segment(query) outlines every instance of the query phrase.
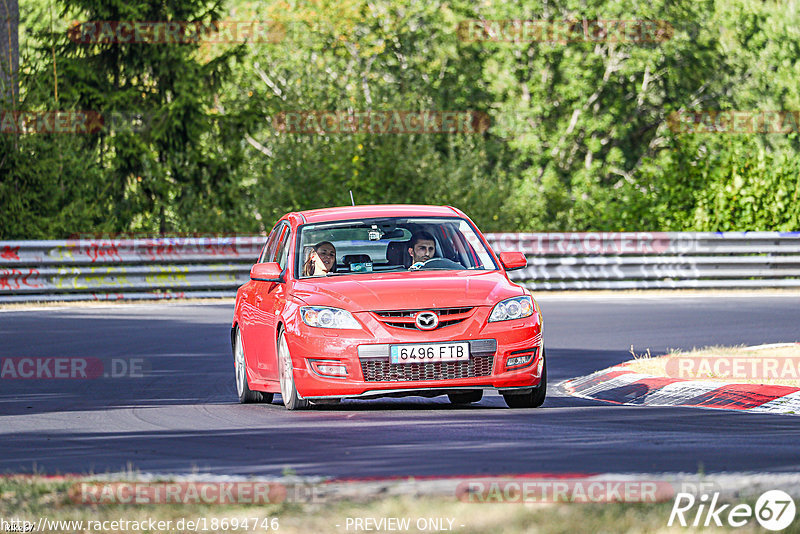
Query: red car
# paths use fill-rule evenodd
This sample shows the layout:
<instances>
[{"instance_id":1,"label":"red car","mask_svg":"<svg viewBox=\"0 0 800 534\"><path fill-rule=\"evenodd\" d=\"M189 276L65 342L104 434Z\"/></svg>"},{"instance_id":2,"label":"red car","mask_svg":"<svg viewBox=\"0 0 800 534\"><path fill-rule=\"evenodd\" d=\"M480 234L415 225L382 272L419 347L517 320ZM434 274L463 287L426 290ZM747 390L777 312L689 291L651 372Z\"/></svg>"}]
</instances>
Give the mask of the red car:
<instances>
[{"instance_id":1,"label":"red car","mask_svg":"<svg viewBox=\"0 0 800 534\"><path fill-rule=\"evenodd\" d=\"M379 205L320 209L287 214L274 226L250 275L251 280L237 290L231 336L239 402L271 402L274 393L280 393L285 406L290 410L352 398L413 395L430 397L447 394L453 404L480 402L484 390L499 390L510 408L539 407L546 396L546 370L541 311L528 290L508 280L507 271L526 267L525 255L515 251L495 255L475 225L463 212L449 206Z\"/></svg>"}]
</instances>

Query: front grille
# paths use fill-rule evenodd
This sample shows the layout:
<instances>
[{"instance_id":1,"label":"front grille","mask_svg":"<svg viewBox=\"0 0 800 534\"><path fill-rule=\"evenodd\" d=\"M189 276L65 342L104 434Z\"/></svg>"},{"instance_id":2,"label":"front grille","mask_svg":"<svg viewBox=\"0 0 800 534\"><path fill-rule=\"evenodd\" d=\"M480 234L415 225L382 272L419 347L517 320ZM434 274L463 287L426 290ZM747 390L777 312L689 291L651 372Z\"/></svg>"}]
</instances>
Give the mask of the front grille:
<instances>
[{"instance_id":1,"label":"front grille","mask_svg":"<svg viewBox=\"0 0 800 534\"><path fill-rule=\"evenodd\" d=\"M411 381L442 380L488 376L492 374L494 355L489 353L483 355L473 356L467 361L418 363L406 364L393 364L385 360L369 359L362 359L361 364L364 380L372 382L394 382Z\"/></svg>"},{"instance_id":2,"label":"front grille","mask_svg":"<svg viewBox=\"0 0 800 534\"><path fill-rule=\"evenodd\" d=\"M414 330L418 329L415 322L401 322L383 321L386 325L398 328L402 328ZM465 320L467 318L458 318L460 319L446 320L440 320L439 324L437 325L437 329L452 325L457 324Z\"/></svg>"},{"instance_id":3,"label":"front grille","mask_svg":"<svg viewBox=\"0 0 800 534\"><path fill-rule=\"evenodd\" d=\"M446 315L461 314L469 313L474 308L470 307L464 307L460 308L442 308L410 310L401 310L375 311L374 313L379 316L388 318L393 317L407 317L414 318L417 312L426 311L431 311L440 316Z\"/></svg>"},{"instance_id":4,"label":"front grille","mask_svg":"<svg viewBox=\"0 0 800 534\"><path fill-rule=\"evenodd\" d=\"M414 330L418 329L415 323L416 314L423 311L430 311L436 313L439 317L439 323L436 328L437 329L456 324L468 319L474 309L473 307L461 307L459 308L442 308L407 310L396 310L376 311L372 312L376 317L380 321L388 326Z\"/></svg>"}]
</instances>

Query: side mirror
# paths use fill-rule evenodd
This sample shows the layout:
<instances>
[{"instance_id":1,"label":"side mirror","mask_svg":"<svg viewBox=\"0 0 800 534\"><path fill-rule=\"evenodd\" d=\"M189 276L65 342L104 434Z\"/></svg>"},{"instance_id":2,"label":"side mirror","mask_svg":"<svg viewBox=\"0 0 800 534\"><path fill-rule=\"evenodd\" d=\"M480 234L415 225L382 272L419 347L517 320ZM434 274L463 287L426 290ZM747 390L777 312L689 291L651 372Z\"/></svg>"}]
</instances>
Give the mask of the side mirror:
<instances>
[{"instance_id":1,"label":"side mirror","mask_svg":"<svg viewBox=\"0 0 800 534\"><path fill-rule=\"evenodd\" d=\"M501 252L499 255L499 259L506 271L510 271L525 268L527 265L527 258L520 252Z\"/></svg>"},{"instance_id":2,"label":"side mirror","mask_svg":"<svg viewBox=\"0 0 800 534\"><path fill-rule=\"evenodd\" d=\"M285 282L281 275L283 270L278 263L272 262L267 263L258 263L254 264L250 271L250 276L251 280L269 282Z\"/></svg>"}]
</instances>

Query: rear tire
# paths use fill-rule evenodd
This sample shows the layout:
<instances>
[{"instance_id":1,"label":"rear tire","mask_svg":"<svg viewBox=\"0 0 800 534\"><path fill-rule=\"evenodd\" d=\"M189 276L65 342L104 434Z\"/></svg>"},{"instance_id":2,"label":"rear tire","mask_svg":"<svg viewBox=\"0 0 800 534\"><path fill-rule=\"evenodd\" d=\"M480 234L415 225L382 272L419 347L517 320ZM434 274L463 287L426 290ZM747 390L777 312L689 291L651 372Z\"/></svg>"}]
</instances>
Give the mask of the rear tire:
<instances>
[{"instance_id":1,"label":"rear tire","mask_svg":"<svg viewBox=\"0 0 800 534\"><path fill-rule=\"evenodd\" d=\"M536 408L541 406L544 402L546 397L547 383L547 368L544 348L542 354L543 364L540 385L535 388L529 393L520 395L506 394L503 395L505 402L509 408Z\"/></svg>"},{"instance_id":2,"label":"rear tire","mask_svg":"<svg viewBox=\"0 0 800 534\"><path fill-rule=\"evenodd\" d=\"M278 358L280 370L280 385L283 402L287 410L292 410L307 408L309 403L306 399L300 399L294 383L293 366L291 357L285 337L285 332L281 330L278 341Z\"/></svg>"},{"instance_id":3,"label":"rear tire","mask_svg":"<svg viewBox=\"0 0 800 534\"><path fill-rule=\"evenodd\" d=\"M460 393L454 393L448 394L448 398L452 404L460 405L464 405L479 402L482 398L483 394L483 390L474 390Z\"/></svg>"},{"instance_id":4,"label":"rear tire","mask_svg":"<svg viewBox=\"0 0 800 534\"><path fill-rule=\"evenodd\" d=\"M245 355L239 328L237 326L235 335L234 352L236 385L238 398L240 403L258 403L263 402L267 403L272 402L273 394L250 390L247 376Z\"/></svg>"}]
</instances>

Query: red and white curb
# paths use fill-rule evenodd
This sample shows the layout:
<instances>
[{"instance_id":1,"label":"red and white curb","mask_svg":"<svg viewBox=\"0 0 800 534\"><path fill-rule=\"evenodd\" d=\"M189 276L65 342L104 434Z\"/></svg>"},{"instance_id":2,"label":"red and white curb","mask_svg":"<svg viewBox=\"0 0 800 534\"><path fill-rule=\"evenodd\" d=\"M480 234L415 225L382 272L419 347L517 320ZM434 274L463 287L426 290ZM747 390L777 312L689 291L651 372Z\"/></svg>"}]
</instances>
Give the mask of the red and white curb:
<instances>
[{"instance_id":1,"label":"red and white curb","mask_svg":"<svg viewBox=\"0 0 800 534\"><path fill-rule=\"evenodd\" d=\"M625 363L582 377L566 380L560 384L566 392L573 396L626 405L669 406L683 406L785 414L800 415L800 387L777 385L735 384L709 380L695 380L655 376L633 372ZM772 347L776 345L762 345L751 349Z\"/></svg>"}]
</instances>

